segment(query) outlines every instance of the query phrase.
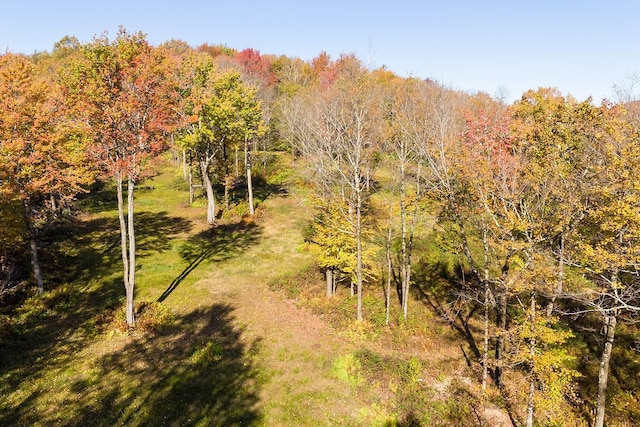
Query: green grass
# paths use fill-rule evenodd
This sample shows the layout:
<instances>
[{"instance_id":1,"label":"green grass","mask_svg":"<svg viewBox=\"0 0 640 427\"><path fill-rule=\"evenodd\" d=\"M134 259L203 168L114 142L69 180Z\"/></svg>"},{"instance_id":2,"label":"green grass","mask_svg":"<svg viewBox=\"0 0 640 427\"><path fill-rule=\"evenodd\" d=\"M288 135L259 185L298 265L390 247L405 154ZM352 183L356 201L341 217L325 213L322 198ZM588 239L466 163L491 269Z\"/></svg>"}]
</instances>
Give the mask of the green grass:
<instances>
[{"instance_id":1,"label":"green grass","mask_svg":"<svg viewBox=\"0 0 640 427\"><path fill-rule=\"evenodd\" d=\"M338 379L329 381L332 357L321 348L304 349L313 342L297 344L302 334L268 313L294 310L281 295L269 290L267 284L278 277L290 275L312 263L312 257L298 249L302 240L298 229L307 214L295 198L287 195L283 188L297 178L292 171L278 175L271 181L258 179L256 220L242 218L240 205L223 214L216 227L206 226L203 207L187 205L188 192L172 166L166 164L157 176L137 189L135 204L137 251L136 299L137 329L127 329L124 324L122 275L115 193L109 184L80 203L86 213L79 219L68 219L53 232L42 254L49 291L41 298L34 296L3 319L0 349L0 425L22 426L43 425L289 425L293 422L315 426L331 419L348 426L349 414L356 412L362 400L341 389ZM254 307L267 298L274 306ZM295 393L287 393L282 384L288 384ZM287 361L277 360L286 354Z\"/></svg>"},{"instance_id":2,"label":"green grass","mask_svg":"<svg viewBox=\"0 0 640 427\"><path fill-rule=\"evenodd\" d=\"M284 167L268 165L271 175L256 178L256 217L248 218L241 188L230 210L223 213L214 228L206 224L202 199L189 207L187 188L174 166L166 162L155 177L137 188L135 206L137 249L136 302L137 328L125 328L119 228L113 189L108 185L79 202L84 210L79 219L67 219L52 232L42 254L49 291L41 298L34 296L0 322L0 425L22 426L55 425L83 426L144 425L208 426L213 425L343 425L347 426L411 425L412 417L423 410L434 423L469 421L468 414L445 397L437 397L426 383L447 374L469 376L455 340L416 296L409 323L401 323L398 307L392 307L392 327L385 326L381 287L373 282L365 288L365 323L355 323L355 301L343 287L335 298L325 298L323 278L310 254L303 249L301 231L310 217L304 203L311 191L302 182L299 170L284 154L272 157ZM419 355L437 348L439 353L426 360ZM442 335L433 332L439 327L444 330Z\"/></svg>"}]
</instances>

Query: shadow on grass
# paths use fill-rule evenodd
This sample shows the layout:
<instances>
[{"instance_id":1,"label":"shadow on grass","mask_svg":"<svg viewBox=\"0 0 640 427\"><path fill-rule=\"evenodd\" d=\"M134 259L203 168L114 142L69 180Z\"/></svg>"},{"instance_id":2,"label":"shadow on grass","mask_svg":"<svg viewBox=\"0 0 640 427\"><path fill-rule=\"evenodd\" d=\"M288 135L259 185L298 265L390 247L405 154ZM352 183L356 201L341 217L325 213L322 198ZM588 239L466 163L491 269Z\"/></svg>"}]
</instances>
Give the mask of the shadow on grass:
<instances>
[{"instance_id":1,"label":"shadow on grass","mask_svg":"<svg viewBox=\"0 0 640 427\"><path fill-rule=\"evenodd\" d=\"M72 364L73 359L91 341L96 329L96 319L105 313L109 313L120 306L124 294L118 218L100 218L84 221L68 218L61 221L44 235L41 257L47 291L43 296L24 299L9 313L11 320L10 326L2 325L0 339L0 394L5 396L23 388L24 384L35 384L53 370ZM190 229L190 223L182 219L169 217L165 212L157 214L142 212L136 216L139 247L139 255L143 256L153 251L160 251L169 249L172 234ZM28 397L19 406L25 406L33 397ZM0 413L7 412L0 401ZM11 423L4 423L0 417L0 425L16 425Z\"/></svg>"},{"instance_id":2,"label":"shadow on grass","mask_svg":"<svg viewBox=\"0 0 640 427\"><path fill-rule=\"evenodd\" d=\"M481 331L473 330L470 321L481 307L474 297L479 291L479 287L471 272L467 272L464 279L459 275L460 265L452 262L449 258L426 257L429 261L422 261L415 266L413 276L415 284L411 289L415 299L423 303L442 319L448 323L467 343L472 354L473 361L462 347L462 351L467 363L471 367L475 361L481 358L481 352L477 345L476 336L481 335Z\"/></svg>"},{"instance_id":3,"label":"shadow on grass","mask_svg":"<svg viewBox=\"0 0 640 427\"><path fill-rule=\"evenodd\" d=\"M270 197L275 196L283 196L288 194L287 190L284 186L267 182L263 176L259 174L252 177L254 203L262 203ZM230 201L232 205L246 203L248 199L248 191L246 177L240 177L236 182L230 194Z\"/></svg>"},{"instance_id":4,"label":"shadow on grass","mask_svg":"<svg viewBox=\"0 0 640 427\"><path fill-rule=\"evenodd\" d=\"M241 331L233 326L232 308L225 305L217 305L209 308L192 312L161 328L158 332L126 339L123 346L120 339L103 338L105 347L112 349L91 360L73 360L76 366L69 378L62 378L58 386L64 390L62 397L59 389L50 391L56 397L53 401L38 388L24 396L17 406L3 409L0 414L0 425L31 425L38 423L45 425L91 426L204 425L255 425L262 418L257 408L260 373L253 362L260 345L259 341L243 344ZM39 404L42 399L58 407L54 408ZM49 367L44 363L36 369L45 370ZM65 374L71 370L62 368Z\"/></svg>"},{"instance_id":5,"label":"shadow on grass","mask_svg":"<svg viewBox=\"0 0 640 427\"><path fill-rule=\"evenodd\" d=\"M612 353L607 388L606 417L612 425L640 425L640 407L637 403L637 390L640 390L640 360L636 346L640 329L635 319L625 319L631 322L625 322L624 316L619 316ZM576 337L569 342L572 347L570 351L576 355L576 369L581 373L577 381L576 393L579 398L578 405L583 416L592 423L595 414L595 400L597 395L599 367L603 343L603 318L595 312L567 322L567 326L571 328Z\"/></svg>"},{"instance_id":6,"label":"shadow on grass","mask_svg":"<svg viewBox=\"0 0 640 427\"><path fill-rule=\"evenodd\" d=\"M180 256L189 263L185 268L169 285L159 298L158 302L164 301L182 282L192 272L205 261L212 262L220 262L237 256L250 247L258 243L261 236L261 228L254 223L241 221L233 224L224 224L201 232L188 239L179 250Z\"/></svg>"},{"instance_id":7,"label":"shadow on grass","mask_svg":"<svg viewBox=\"0 0 640 427\"><path fill-rule=\"evenodd\" d=\"M68 220L51 231L48 236L42 236L46 239L42 259L47 279L51 278L60 283L82 280L87 280L122 270L120 227L118 217L102 217L86 221ZM167 212L152 213L143 211L135 213L136 255L140 258L155 252L161 252L171 249L171 241L176 234L189 232L192 228L191 222L183 218L169 216Z\"/></svg>"}]
</instances>

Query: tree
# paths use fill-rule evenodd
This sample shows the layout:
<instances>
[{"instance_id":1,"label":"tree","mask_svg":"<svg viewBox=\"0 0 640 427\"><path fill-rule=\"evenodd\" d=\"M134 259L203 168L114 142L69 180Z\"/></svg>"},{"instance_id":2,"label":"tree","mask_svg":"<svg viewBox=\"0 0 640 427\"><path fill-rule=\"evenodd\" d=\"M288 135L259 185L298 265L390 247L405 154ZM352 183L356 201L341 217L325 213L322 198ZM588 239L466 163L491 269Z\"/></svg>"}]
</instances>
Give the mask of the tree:
<instances>
[{"instance_id":1,"label":"tree","mask_svg":"<svg viewBox=\"0 0 640 427\"><path fill-rule=\"evenodd\" d=\"M284 113L289 139L299 152L309 157L315 168L316 180L320 194L326 200L337 198L348 200L347 209L341 213L350 225L356 244L356 266L357 320L362 322L362 291L364 276L363 247L363 214L367 196L366 171L373 169L378 141L380 137L381 115L379 89L366 71L354 57L348 57L341 62L340 74L337 80L329 86L321 85L310 90L300 92L287 106ZM335 194L336 186L340 193Z\"/></svg>"},{"instance_id":2,"label":"tree","mask_svg":"<svg viewBox=\"0 0 640 427\"><path fill-rule=\"evenodd\" d=\"M395 172L394 176L396 190L399 194L400 234L400 252L399 256L401 289L401 303L404 320L408 319L408 304L411 279L411 264L413 236L416 222L420 197L420 188L421 172L423 164L419 155L420 148L413 133L411 111L418 101L413 97L420 96L416 92L415 82L410 80L398 88L392 108L391 117L388 127L390 134L392 161ZM391 236L391 226L388 231Z\"/></svg>"},{"instance_id":3,"label":"tree","mask_svg":"<svg viewBox=\"0 0 640 427\"><path fill-rule=\"evenodd\" d=\"M92 177L85 164L82 140L72 133L67 124L57 88L53 83L40 80L36 75L34 66L25 56L8 53L0 57L0 142L0 194L9 201L17 201L22 206L23 218L27 232L34 278L40 295L45 289L37 249L37 211L44 205L44 201L54 196L68 200L83 190L83 185L89 183Z\"/></svg>"},{"instance_id":4,"label":"tree","mask_svg":"<svg viewBox=\"0 0 640 427\"><path fill-rule=\"evenodd\" d=\"M229 154L233 146L240 143L247 145L252 138L262 135L264 131L262 120L261 104L256 97L256 91L242 82L240 73L232 71L218 72L211 61L198 55L192 66L194 79L193 86L187 94L186 113L189 122L181 131L182 144L192 152L200 167L208 201L207 220L209 224L215 223L215 195L211 178L212 166L216 165L216 172L223 180L229 173ZM251 185L251 168L248 160L247 165L247 175L248 185ZM250 211L253 215L252 187L249 191Z\"/></svg>"},{"instance_id":5,"label":"tree","mask_svg":"<svg viewBox=\"0 0 640 427\"><path fill-rule=\"evenodd\" d=\"M625 111L620 107L610 107L605 104L600 108L595 124L598 131L590 141L589 148L590 164L584 175L588 181L583 194L584 216L577 227L575 241L575 263L589 281L590 286L579 290L572 297L583 303L587 311L594 311L602 317L603 326L602 330L603 340L598 373L595 426L600 427L604 426L608 379L617 325L620 320L635 316L640 310L640 274L637 267L640 263L640 143L636 129L628 123Z\"/></svg>"},{"instance_id":6,"label":"tree","mask_svg":"<svg viewBox=\"0 0 640 427\"><path fill-rule=\"evenodd\" d=\"M133 304L136 266L136 243L134 221L134 188L145 176L145 166L148 159L165 147L165 136L176 123L176 85L170 77L171 64L164 52L151 46L142 33L131 34L121 27L113 42L105 35L95 38L93 42L83 47L83 58L72 66L65 75L68 98L79 120L84 122L93 140L91 155L115 181L117 193L126 302L126 320L129 327L135 324ZM124 202L124 186L126 182L127 192L126 220Z\"/></svg>"}]
</instances>

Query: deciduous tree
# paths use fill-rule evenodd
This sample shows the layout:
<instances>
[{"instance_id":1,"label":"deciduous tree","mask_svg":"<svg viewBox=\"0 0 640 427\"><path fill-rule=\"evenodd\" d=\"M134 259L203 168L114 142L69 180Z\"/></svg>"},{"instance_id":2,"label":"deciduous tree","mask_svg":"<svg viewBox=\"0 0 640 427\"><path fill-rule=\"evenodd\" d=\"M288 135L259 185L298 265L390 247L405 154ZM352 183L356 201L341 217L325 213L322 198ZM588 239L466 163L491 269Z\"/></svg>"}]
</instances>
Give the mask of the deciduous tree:
<instances>
[{"instance_id":1,"label":"deciduous tree","mask_svg":"<svg viewBox=\"0 0 640 427\"><path fill-rule=\"evenodd\" d=\"M150 45L142 33L130 34L122 27L113 41L105 35L98 37L83 48L83 59L73 65L65 76L68 98L78 118L84 122L93 140L91 155L115 181L117 190L122 255L126 296L126 320L128 325L133 326L135 322L133 305L136 265L136 243L134 221L134 188L145 176L145 166L148 159L165 147L165 137L177 122L176 99L176 83L171 79L170 62L164 53ZM124 190L125 182L127 190L126 219L125 217Z\"/></svg>"},{"instance_id":2,"label":"deciduous tree","mask_svg":"<svg viewBox=\"0 0 640 427\"><path fill-rule=\"evenodd\" d=\"M287 105L285 115L290 139L296 148L302 153L310 156L315 167L320 194L328 200L337 197L348 201L348 210L342 214L349 223L356 242L356 265L357 321L363 320L362 307L362 290L364 278L363 245L363 217L367 194L366 170L373 169L378 138L381 134L381 107L379 91L368 73L355 58L349 57L341 61L341 73L332 85L328 81L310 91L301 93ZM334 193L336 186L339 190L338 194Z\"/></svg>"},{"instance_id":3,"label":"deciduous tree","mask_svg":"<svg viewBox=\"0 0 640 427\"><path fill-rule=\"evenodd\" d=\"M83 190L83 184L87 184L92 178L86 165L82 140L74 136L67 123L57 87L51 81L45 82L36 75L34 65L25 56L8 53L0 57L0 194L9 201L17 201L22 205L24 222L27 231L34 277L39 293L43 292L44 284L38 256L36 213L52 195L67 200Z\"/></svg>"}]
</instances>

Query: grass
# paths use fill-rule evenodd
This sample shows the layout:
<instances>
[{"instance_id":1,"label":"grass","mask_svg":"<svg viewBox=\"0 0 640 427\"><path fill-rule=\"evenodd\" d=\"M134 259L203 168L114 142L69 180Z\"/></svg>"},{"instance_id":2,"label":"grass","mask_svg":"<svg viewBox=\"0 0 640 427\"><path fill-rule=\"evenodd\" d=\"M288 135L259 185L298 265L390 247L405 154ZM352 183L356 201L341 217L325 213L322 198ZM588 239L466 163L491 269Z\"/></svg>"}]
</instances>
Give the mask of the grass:
<instances>
[{"instance_id":1,"label":"grass","mask_svg":"<svg viewBox=\"0 0 640 427\"><path fill-rule=\"evenodd\" d=\"M136 201L137 270L136 289L138 327L130 331L123 326L123 291L117 217L114 194L108 185L81 203L87 213L57 228L42 256L50 290L43 298L31 297L18 310L3 318L3 336L0 346L0 425L286 425L303 419L305 425L316 425L328 419L347 420L349 412L356 411L360 400L342 391L338 380L328 380L330 368L324 347L315 352L316 341L298 330L305 327L305 314L287 302L284 296L269 290L266 284L280 275L289 275L312 262L310 256L297 250L301 240L297 227L305 213L294 198L276 192L292 173L282 174L259 190L257 220L241 218L242 208L233 209L212 229L205 224L203 208L186 205L187 189L168 164L156 177L137 190ZM338 399L354 402L334 411ZM281 351L287 352L290 360L278 361ZM297 327L288 327L287 321L297 317ZM295 393L288 394L282 384L288 384ZM314 340L300 342L300 335ZM335 351L332 343L327 351Z\"/></svg>"},{"instance_id":2,"label":"grass","mask_svg":"<svg viewBox=\"0 0 640 427\"><path fill-rule=\"evenodd\" d=\"M201 202L189 207L187 187L172 165L166 163L156 176L136 191L137 272L136 281L137 329L124 327L122 276L115 194L108 185L81 202L84 214L59 226L49 238L42 257L50 290L42 298L32 297L0 323L0 425L109 425L310 425L412 425L430 419L435 425L450 419L462 424L473 421L463 407L467 401L436 393L439 382L451 383L450 374L464 378L470 375L458 350L459 341L416 298L409 322L401 322L398 307L392 309L392 327L385 327L381 288L373 283L365 289L365 324L354 323L355 302L344 288L332 299L325 298L323 279L310 254L303 250L301 231L310 214L303 205L310 190L300 184L299 169L284 156L274 157L283 167L269 166L274 173L256 180L257 210L255 218L245 217L242 198L221 216L216 227L208 227ZM465 390L462 382L455 390Z\"/></svg>"}]
</instances>

